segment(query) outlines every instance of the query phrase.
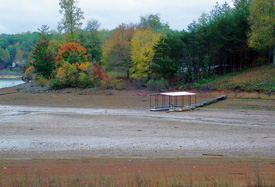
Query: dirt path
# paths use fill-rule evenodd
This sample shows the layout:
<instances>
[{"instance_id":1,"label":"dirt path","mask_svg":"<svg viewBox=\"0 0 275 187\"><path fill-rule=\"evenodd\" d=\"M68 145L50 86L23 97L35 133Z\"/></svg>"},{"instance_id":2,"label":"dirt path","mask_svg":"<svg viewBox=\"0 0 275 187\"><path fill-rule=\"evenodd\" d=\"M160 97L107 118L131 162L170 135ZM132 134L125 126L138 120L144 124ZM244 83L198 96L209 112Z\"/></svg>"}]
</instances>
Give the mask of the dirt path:
<instances>
[{"instance_id":1,"label":"dirt path","mask_svg":"<svg viewBox=\"0 0 275 187\"><path fill-rule=\"evenodd\" d=\"M0 159L24 159L47 158L90 158L94 157L125 158L167 158L213 156L220 157L244 157L248 156L252 157L275 158L275 116L273 111L226 110L208 109L203 109L182 113L150 112L145 109L98 109L78 108L44 107L10 106L0 105Z\"/></svg>"}]
</instances>

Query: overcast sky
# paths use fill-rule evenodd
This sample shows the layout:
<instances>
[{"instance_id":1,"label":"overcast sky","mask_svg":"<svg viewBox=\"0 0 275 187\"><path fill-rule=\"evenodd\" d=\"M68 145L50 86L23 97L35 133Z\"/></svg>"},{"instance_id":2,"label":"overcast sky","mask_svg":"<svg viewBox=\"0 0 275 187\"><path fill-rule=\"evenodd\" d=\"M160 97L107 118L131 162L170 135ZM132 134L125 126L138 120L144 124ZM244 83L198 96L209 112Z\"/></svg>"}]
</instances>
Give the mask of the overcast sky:
<instances>
[{"instance_id":1,"label":"overcast sky","mask_svg":"<svg viewBox=\"0 0 275 187\"><path fill-rule=\"evenodd\" d=\"M101 29L113 29L122 23L136 23L140 21L140 16L144 16L150 14L159 14L163 22L168 23L171 29L181 30L186 28L193 20L197 20L203 12L208 13L212 10L216 2L223 4L226 0L79 0L78 8L79 6L84 13L85 20L83 20L83 27L85 26L87 20L96 19L101 23ZM15 34L29 31L34 32L43 25L49 25L51 30L57 30L57 26L62 17L59 13L59 0L0 0L0 33ZM231 7L232 5L232 0L227 0Z\"/></svg>"}]
</instances>

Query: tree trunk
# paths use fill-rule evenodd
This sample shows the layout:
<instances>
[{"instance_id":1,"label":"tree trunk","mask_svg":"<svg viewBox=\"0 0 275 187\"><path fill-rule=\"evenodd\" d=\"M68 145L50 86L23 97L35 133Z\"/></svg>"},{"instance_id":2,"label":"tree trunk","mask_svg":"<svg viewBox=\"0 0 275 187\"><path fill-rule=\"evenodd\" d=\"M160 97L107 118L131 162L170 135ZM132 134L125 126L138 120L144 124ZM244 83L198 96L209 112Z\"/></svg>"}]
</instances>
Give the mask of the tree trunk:
<instances>
[{"instance_id":1,"label":"tree trunk","mask_svg":"<svg viewBox=\"0 0 275 187\"><path fill-rule=\"evenodd\" d=\"M275 68L275 45L274 43L273 56L273 65Z\"/></svg>"}]
</instances>

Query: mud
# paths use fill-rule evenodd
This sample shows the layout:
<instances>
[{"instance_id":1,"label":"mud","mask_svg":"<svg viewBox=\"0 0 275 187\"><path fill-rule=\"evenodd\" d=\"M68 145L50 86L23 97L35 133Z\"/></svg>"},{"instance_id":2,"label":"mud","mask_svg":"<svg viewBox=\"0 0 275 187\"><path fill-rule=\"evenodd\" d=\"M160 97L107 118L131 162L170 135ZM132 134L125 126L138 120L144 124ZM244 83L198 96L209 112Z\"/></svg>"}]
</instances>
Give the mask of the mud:
<instances>
[{"instance_id":1,"label":"mud","mask_svg":"<svg viewBox=\"0 0 275 187\"><path fill-rule=\"evenodd\" d=\"M248 157L275 158L275 116L273 111L231 110L205 109L198 109L194 111L177 113L157 112L151 112L147 109L103 109L81 108L43 107L11 106L0 105L0 159L7 159L69 158L123 158L127 157L140 158L168 158L191 157Z\"/></svg>"}]
</instances>

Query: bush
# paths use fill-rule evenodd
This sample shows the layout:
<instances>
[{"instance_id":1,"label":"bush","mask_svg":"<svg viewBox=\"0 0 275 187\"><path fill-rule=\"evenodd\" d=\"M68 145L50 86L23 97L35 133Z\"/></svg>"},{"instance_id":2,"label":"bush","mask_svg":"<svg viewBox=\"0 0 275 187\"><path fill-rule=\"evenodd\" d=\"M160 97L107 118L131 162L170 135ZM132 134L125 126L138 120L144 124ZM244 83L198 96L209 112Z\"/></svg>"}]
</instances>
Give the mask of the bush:
<instances>
[{"instance_id":1,"label":"bush","mask_svg":"<svg viewBox=\"0 0 275 187\"><path fill-rule=\"evenodd\" d=\"M146 88L147 86L147 80L149 79L145 78L140 78L142 79L137 79L132 82L138 87L136 88Z\"/></svg>"},{"instance_id":2,"label":"bush","mask_svg":"<svg viewBox=\"0 0 275 187\"><path fill-rule=\"evenodd\" d=\"M48 85L49 85L49 80L46 79L41 76L38 76L35 82L36 82L36 84L42 87L44 87Z\"/></svg>"},{"instance_id":3,"label":"bush","mask_svg":"<svg viewBox=\"0 0 275 187\"><path fill-rule=\"evenodd\" d=\"M49 83L49 86L53 89L59 89L63 88L63 87L62 83L58 80L60 79L54 78L56 79L51 79Z\"/></svg>"},{"instance_id":4,"label":"bush","mask_svg":"<svg viewBox=\"0 0 275 187\"><path fill-rule=\"evenodd\" d=\"M113 82L114 88L117 90L123 90L127 88L128 86L127 81L126 81L122 79L114 79Z\"/></svg>"},{"instance_id":5,"label":"bush","mask_svg":"<svg viewBox=\"0 0 275 187\"><path fill-rule=\"evenodd\" d=\"M87 88L92 86L92 81L91 81L89 76L85 73L81 72L79 75L77 82L77 87L82 88Z\"/></svg>"},{"instance_id":6,"label":"bush","mask_svg":"<svg viewBox=\"0 0 275 187\"><path fill-rule=\"evenodd\" d=\"M56 77L61 83L63 86L64 87L68 87L75 86L77 79L78 71L75 65L76 64L71 64L65 61L62 65L62 66L58 68L58 71Z\"/></svg>"},{"instance_id":7,"label":"bush","mask_svg":"<svg viewBox=\"0 0 275 187\"><path fill-rule=\"evenodd\" d=\"M100 82L100 86L105 89L109 89L114 88L113 83L112 85L113 81L112 78L106 75L107 76L104 76L102 80Z\"/></svg>"},{"instance_id":8,"label":"bush","mask_svg":"<svg viewBox=\"0 0 275 187\"><path fill-rule=\"evenodd\" d=\"M168 81L163 79L159 80L155 80L155 81L152 79L148 81L147 84L147 88L152 91L160 91L164 90L168 88Z\"/></svg>"},{"instance_id":9,"label":"bush","mask_svg":"<svg viewBox=\"0 0 275 187\"><path fill-rule=\"evenodd\" d=\"M25 72L25 74L22 78L22 80L26 82L27 83L28 83L35 79L36 76L34 67L32 66L31 66L27 68Z\"/></svg>"}]
</instances>

